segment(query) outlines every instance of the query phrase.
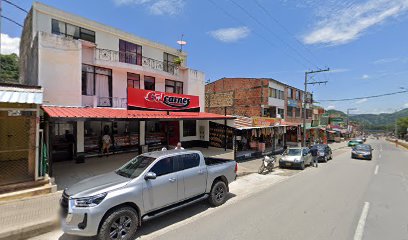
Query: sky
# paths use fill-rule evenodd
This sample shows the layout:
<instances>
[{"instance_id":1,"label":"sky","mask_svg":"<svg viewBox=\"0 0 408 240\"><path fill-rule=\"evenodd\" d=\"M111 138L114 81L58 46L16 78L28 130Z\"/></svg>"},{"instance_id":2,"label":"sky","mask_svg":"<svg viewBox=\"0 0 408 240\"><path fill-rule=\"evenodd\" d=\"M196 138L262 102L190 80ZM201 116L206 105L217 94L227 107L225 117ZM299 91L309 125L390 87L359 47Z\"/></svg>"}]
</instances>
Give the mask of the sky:
<instances>
[{"instance_id":1,"label":"sky","mask_svg":"<svg viewBox=\"0 0 408 240\"><path fill-rule=\"evenodd\" d=\"M44 0L40 2L125 31L133 34L177 48L177 41L183 33L187 45L183 48L188 54L188 64L191 68L203 71L210 82L223 77L260 77L271 78L302 89L306 71L330 68L331 71L310 75L309 81L327 81L327 84L309 85L308 89L313 92L315 101L325 108L345 111L349 108L355 108L351 114L391 112L408 107L408 92L380 98L363 98L369 96L397 92L408 88L408 0L345 0L341 1L329 0L202 0L72 0ZM22 28L2 18L1 31L1 53L17 52ZM24 12L4 2L2 3L3 15L23 24L25 16ZM33 1L25 0L11 0L16 4L29 10ZM333 102L326 100L352 98L364 97L358 100Z\"/></svg>"}]
</instances>

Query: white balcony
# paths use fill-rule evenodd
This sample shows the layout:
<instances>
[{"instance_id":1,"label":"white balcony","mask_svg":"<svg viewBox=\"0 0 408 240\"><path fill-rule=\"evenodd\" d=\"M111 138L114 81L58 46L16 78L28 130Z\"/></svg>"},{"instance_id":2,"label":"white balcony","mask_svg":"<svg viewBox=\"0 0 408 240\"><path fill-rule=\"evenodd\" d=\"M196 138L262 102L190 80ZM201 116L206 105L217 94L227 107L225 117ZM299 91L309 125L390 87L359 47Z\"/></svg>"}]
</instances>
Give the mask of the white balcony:
<instances>
[{"instance_id":1,"label":"white balcony","mask_svg":"<svg viewBox=\"0 0 408 240\"><path fill-rule=\"evenodd\" d=\"M127 107L127 98L112 97L108 97L90 96L82 95L82 106L93 107L100 107L119 108L126 109Z\"/></svg>"}]
</instances>

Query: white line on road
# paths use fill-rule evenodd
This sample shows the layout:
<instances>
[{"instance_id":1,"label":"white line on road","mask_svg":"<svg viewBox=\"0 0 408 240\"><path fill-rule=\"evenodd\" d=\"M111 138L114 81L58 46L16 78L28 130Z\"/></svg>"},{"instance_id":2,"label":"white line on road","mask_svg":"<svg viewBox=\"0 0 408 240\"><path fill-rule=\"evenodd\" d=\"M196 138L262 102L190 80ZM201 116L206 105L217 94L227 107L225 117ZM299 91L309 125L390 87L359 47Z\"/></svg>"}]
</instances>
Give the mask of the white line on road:
<instances>
[{"instance_id":1,"label":"white line on road","mask_svg":"<svg viewBox=\"0 0 408 240\"><path fill-rule=\"evenodd\" d=\"M377 175L379 170L379 165L376 165L375 169L374 174Z\"/></svg>"},{"instance_id":2,"label":"white line on road","mask_svg":"<svg viewBox=\"0 0 408 240\"><path fill-rule=\"evenodd\" d=\"M363 210L360 217L356 230L354 236L354 240L362 240L364 231L365 223L366 223L366 219L367 217L370 204L369 202L365 202L364 205Z\"/></svg>"}]
</instances>

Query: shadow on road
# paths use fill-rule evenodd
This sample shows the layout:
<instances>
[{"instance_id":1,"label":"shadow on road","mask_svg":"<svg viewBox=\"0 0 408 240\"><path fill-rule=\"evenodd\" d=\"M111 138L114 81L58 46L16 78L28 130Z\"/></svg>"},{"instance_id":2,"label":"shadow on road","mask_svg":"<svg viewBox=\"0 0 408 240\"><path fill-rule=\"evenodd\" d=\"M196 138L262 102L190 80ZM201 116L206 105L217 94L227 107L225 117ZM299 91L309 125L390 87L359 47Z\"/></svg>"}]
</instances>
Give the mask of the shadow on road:
<instances>
[{"instance_id":1,"label":"shadow on road","mask_svg":"<svg viewBox=\"0 0 408 240\"><path fill-rule=\"evenodd\" d=\"M136 238L145 236L172 225L177 223L188 219L207 210L212 207L208 203L206 199L202 201L183 208L174 211L159 217L143 222L141 227L139 228L135 237ZM94 237L81 237L64 234L58 240L90 240L97 239ZM237 196L232 193L228 193L227 198L227 202L233 198Z\"/></svg>"}]
</instances>

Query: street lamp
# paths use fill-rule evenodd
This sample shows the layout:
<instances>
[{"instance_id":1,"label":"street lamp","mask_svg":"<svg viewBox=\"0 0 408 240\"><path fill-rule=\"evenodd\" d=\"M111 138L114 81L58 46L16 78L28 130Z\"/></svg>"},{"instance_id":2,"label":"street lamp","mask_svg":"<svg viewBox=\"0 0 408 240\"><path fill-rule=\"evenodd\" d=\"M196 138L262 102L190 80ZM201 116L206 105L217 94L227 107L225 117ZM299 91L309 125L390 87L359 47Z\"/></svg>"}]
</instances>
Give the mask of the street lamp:
<instances>
[{"instance_id":1,"label":"street lamp","mask_svg":"<svg viewBox=\"0 0 408 240\"><path fill-rule=\"evenodd\" d=\"M357 110L357 108L348 108L347 111L347 132L350 138L350 133L349 130L350 132L349 128L350 130L349 123L349 112L355 110Z\"/></svg>"}]
</instances>

